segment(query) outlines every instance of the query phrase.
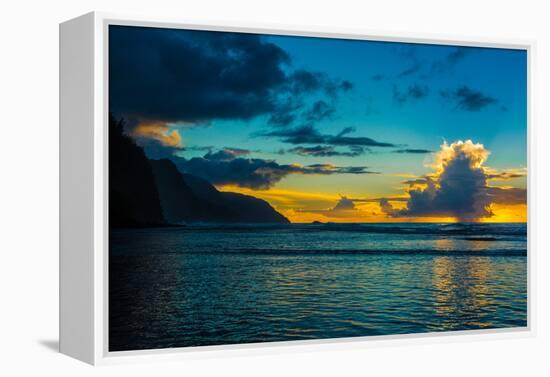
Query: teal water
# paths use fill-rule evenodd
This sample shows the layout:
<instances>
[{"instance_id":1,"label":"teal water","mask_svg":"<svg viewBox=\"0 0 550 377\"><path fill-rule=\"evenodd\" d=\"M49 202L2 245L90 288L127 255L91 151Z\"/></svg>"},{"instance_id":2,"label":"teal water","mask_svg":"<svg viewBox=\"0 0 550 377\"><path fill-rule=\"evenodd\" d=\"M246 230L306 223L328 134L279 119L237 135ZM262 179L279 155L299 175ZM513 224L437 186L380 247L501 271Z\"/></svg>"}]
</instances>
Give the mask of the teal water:
<instances>
[{"instance_id":1,"label":"teal water","mask_svg":"<svg viewBox=\"0 0 550 377\"><path fill-rule=\"evenodd\" d=\"M527 268L525 224L349 224L293 225L275 226L207 226L122 230L112 230L110 236L109 307L109 347L111 351L312 339L476 329L523 327L527 325Z\"/></svg>"}]
</instances>

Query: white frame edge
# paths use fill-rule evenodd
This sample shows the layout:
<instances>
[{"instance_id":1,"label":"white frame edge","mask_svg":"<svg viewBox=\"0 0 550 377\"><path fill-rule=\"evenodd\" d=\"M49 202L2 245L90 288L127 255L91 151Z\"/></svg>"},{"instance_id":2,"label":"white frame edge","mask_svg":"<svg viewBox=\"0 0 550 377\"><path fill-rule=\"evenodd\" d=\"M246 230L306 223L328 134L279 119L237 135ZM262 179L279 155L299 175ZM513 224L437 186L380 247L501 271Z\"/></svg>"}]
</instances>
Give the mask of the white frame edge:
<instances>
[{"instance_id":1,"label":"white frame edge","mask_svg":"<svg viewBox=\"0 0 550 377\"><path fill-rule=\"evenodd\" d=\"M94 266L95 235L93 231L94 175L94 135L97 123L94 118L95 104L94 45L94 15L88 14L60 24L60 109L60 242L59 269L60 293L59 310L60 352L89 363L95 363L94 338L94 283L97 275Z\"/></svg>"},{"instance_id":2,"label":"white frame edge","mask_svg":"<svg viewBox=\"0 0 550 377\"><path fill-rule=\"evenodd\" d=\"M263 354L330 349L344 349L463 341L505 339L535 336L535 259L533 222L534 208L531 204L535 194L533 167L534 146L533 113L533 67L534 41L408 33L369 32L365 30L287 25L259 25L220 21L215 23L146 16L133 16L109 13L93 12L60 24L60 352L91 364L106 364L147 361ZM414 43L519 49L527 51L528 61L528 117L527 122L528 182L528 327L517 328L359 337L300 341L193 347L153 350L108 352L108 144L106 128L108 121L108 28L109 24L237 32ZM74 147L74 140L81 142L81 147Z\"/></svg>"}]
</instances>

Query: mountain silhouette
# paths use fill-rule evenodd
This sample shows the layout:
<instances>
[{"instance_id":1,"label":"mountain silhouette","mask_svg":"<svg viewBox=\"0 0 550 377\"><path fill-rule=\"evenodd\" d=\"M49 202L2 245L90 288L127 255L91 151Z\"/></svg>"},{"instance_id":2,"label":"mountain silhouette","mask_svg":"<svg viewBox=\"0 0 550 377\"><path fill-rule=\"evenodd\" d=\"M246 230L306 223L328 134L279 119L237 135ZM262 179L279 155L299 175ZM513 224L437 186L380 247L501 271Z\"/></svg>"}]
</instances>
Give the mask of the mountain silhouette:
<instances>
[{"instance_id":1,"label":"mountain silhouette","mask_svg":"<svg viewBox=\"0 0 550 377\"><path fill-rule=\"evenodd\" d=\"M203 199L195 194L193 190L188 186L184 177L178 170L172 161L165 159L159 160L149 160L159 193L161 205L166 219L169 223L190 222L229 222L233 220L235 216L230 209Z\"/></svg>"},{"instance_id":2,"label":"mountain silhouette","mask_svg":"<svg viewBox=\"0 0 550 377\"><path fill-rule=\"evenodd\" d=\"M231 192L220 192L212 185L207 181L199 177L188 174L184 174L184 178L189 186L195 194L204 200L230 209L234 213L233 222L252 223L291 223L288 219L278 212L267 202L261 199L252 196Z\"/></svg>"},{"instance_id":3,"label":"mountain silhouette","mask_svg":"<svg viewBox=\"0 0 550 377\"><path fill-rule=\"evenodd\" d=\"M157 226L165 223L157 189L149 162L142 148L137 145L131 138L123 133L124 121L115 119L111 114L109 120L109 222L111 227Z\"/></svg>"},{"instance_id":4,"label":"mountain silhouette","mask_svg":"<svg viewBox=\"0 0 550 377\"><path fill-rule=\"evenodd\" d=\"M151 165L160 196L161 204L167 221L172 223L193 222L240 223L287 223L290 222L265 201L251 196L229 192L220 192L206 180L190 174L182 174L173 162L167 159L150 160Z\"/></svg>"},{"instance_id":5,"label":"mountain silhouette","mask_svg":"<svg viewBox=\"0 0 550 377\"><path fill-rule=\"evenodd\" d=\"M207 181L196 176L180 172L174 163L169 159L151 160L147 158L142 147L136 144L132 138L124 133L124 121L115 119L110 113L109 122L109 223L112 228L157 226L178 223L210 222L215 223L289 223L288 219L279 213L266 201L250 196L237 193L219 191Z\"/></svg>"}]
</instances>

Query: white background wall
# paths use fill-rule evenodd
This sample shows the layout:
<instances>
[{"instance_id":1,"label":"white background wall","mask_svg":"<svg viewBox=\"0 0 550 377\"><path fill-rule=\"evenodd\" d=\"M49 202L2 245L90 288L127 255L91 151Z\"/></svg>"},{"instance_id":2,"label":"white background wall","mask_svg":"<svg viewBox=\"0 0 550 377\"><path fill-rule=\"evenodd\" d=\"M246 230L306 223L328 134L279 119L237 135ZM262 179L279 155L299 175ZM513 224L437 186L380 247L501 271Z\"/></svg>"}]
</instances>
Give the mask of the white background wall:
<instances>
[{"instance_id":1,"label":"white background wall","mask_svg":"<svg viewBox=\"0 0 550 377\"><path fill-rule=\"evenodd\" d=\"M384 375L461 376L465 375L536 376L550 373L549 285L549 261L546 234L550 228L548 213L548 169L544 163L549 160L548 136L550 97L550 42L549 11L544 1L401 0L358 1L238 0L215 1L207 0L122 0L38 1L21 0L1 3L1 37L0 176L0 290L2 302L0 309L0 374L5 376L50 374L80 376L95 374L145 376L184 373L191 375L289 376L294 375ZM379 348L355 347L351 350L297 351L259 356L227 357L216 359L110 367L95 369L56 353L58 323L58 23L91 10L101 10L202 20L267 22L281 24L360 28L381 32L415 32L448 35L533 39L537 41L533 120L537 137L534 174L538 185L535 203L536 216L531 224L536 230L537 337L528 339L463 341L441 344L432 341L414 345L396 345Z\"/></svg>"}]
</instances>

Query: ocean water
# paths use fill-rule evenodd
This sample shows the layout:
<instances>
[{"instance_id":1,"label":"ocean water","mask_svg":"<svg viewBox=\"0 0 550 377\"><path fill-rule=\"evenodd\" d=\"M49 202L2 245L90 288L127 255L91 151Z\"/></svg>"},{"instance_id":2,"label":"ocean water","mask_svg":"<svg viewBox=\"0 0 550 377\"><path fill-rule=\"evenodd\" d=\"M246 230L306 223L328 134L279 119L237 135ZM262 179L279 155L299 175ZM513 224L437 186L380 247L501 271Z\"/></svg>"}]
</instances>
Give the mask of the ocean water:
<instances>
[{"instance_id":1,"label":"ocean water","mask_svg":"<svg viewBox=\"0 0 550 377\"><path fill-rule=\"evenodd\" d=\"M525 224L293 224L276 226L199 226L145 229L113 230L110 235L109 306L109 350L114 351L242 343L316 339L477 329L527 327L527 248Z\"/></svg>"}]
</instances>

